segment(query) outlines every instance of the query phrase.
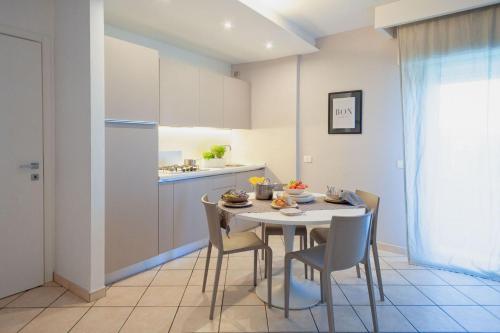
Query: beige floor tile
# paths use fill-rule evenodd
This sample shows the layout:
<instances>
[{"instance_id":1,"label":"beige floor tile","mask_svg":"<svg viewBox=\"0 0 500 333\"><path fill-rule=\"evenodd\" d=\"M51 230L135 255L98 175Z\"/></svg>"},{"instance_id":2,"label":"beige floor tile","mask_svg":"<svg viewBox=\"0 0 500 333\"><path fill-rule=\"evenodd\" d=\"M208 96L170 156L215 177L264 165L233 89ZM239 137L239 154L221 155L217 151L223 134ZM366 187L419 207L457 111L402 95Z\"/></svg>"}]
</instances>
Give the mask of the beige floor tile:
<instances>
[{"instance_id":1,"label":"beige floor tile","mask_svg":"<svg viewBox=\"0 0 500 333\"><path fill-rule=\"evenodd\" d=\"M395 305L433 305L432 301L427 297L419 290L414 286L384 286L384 293L387 299ZM352 302L352 304L359 305L368 305L370 304L356 304ZM379 299L377 294L375 298Z\"/></svg>"},{"instance_id":2,"label":"beige floor tile","mask_svg":"<svg viewBox=\"0 0 500 333\"><path fill-rule=\"evenodd\" d=\"M88 310L88 308L47 308L26 326L22 329L21 333L57 333L59 332L64 333L69 331Z\"/></svg>"},{"instance_id":3,"label":"beige floor tile","mask_svg":"<svg viewBox=\"0 0 500 333\"><path fill-rule=\"evenodd\" d=\"M251 270L229 270L227 271L226 280L226 285L244 285L253 286L253 269ZM260 273L258 271L257 274L257 280L261 279Z\"/></svg>"},{"instance_id":4,"label":"beige floor tile","mask_svg":"<svg viewBox=\"0 0 500 333\"><path fill-rule=\"evenodd\" d=\"M360 319L357 315L352 307L348 306L334 306L333 312L334 314L334 320L335 328L337 332L367 332L363 324ZM328 321L327 317L326 306L317 306L310 309L320 332L328 332Z\"/></svg>"},{"instance_id":5,"label":"beige floor tile","mask_svg":"<svg viewBox=\"0 0 500 333\"><path fill-rule=\"evenodd\" d=\"M94 305L98 307L121 306L135 306L138 302L142 295L146 289L146 287L111 287L106 291L106 296L98 300Z\"/></svg>"},{"instance_id":6,"label":"beige floor tile","mask_svg":"<svg viewBox=\"0 0 500 333\"><path fill-rule=\"evenodd\" d=\"M267 332L268 330L265 306L230 306L228 307L223 307L221 315L220 332Z\"/></svg>"},{"instance_id":7,"label":"beige floor tile","mask_svg":"<svg viewBox=\"0 0 500 333\"><path fill-rule=\"evenodd\" d=\"M500 292L489 286L456 286L455 288L480 305L500 305Z\"/></svg>"},{"instance_id":8,"label":"beige floor tile","mask_svg":"<svg viewBox=\"0 0 500 333\"><path fill-rule=\"evenodd\" d=\"M408 259L407 257L403 256L396 256L392 257L384 257L383 260L387 263L394 269L403 269L407 270L412 269L426 269L426 267L409 264Z\"/></svg>"},{"instance_id":9,"label":"beige floor tile","mask_svg":"<svg viewBox=\"0 0 500 333\"><path fill-rule=\"evenodd\" d=\"M247 270L253 270L253 257L246 258L236 257L230 257L228 263L227 268L231 270L242 270L240 269ZM259 261L258 264L260 264Z\"/></svg>"},{"instance_id":10,"label":"beige floor tile","mask_svg":"<svg viewBox=\"0 0 500 333\"><path fill-rule=\"evenodd\" d=\"M13 333L17 332L28 323L44 309L42 308L5 308L0 310L0 332L5 333Z\"/></svg>"},{"instance_id":11,"label":"beige floor tile","mask_svg":"<svg viewBox=\"0 0 500 333\"><path fill-rule=\"evenodd\" d=\"M190 270L160 270L152 282L150 286L183 286L187 285L191 275L192 271Z\"/></svg>"},{"instance_id":12,"label":"beige floor tile","mask_svg":"<svg viewBox=\"0 0 500 333\"><path fill-rule=\"evenodd\" d=\"M132 276L122 280L114 283L113 286L135 286L137 287L142 286L147 287L152 281L156 275L158 271L145 271Z\"/></svg>"},{"instance_id":13,"label":"beige floor tile","mask_svg":"<svg viewBox=\"0 0 500 333\"><path fill-rule=\"evenodd\" d=\"M133 309L132 307L92 307L74 327L71 331L71 333L113 333L118 332L131 313Z\"/></svg>"},{"instance_id":14,"label":"beige floor tile","mask_svg":"<svg viewBox=\"0 0 500 333\"><path fill-rule=\"evenodd\" d=\"M182 270L191 270L193 269L195 264L196 264L197 258L195 257L181 257L183 258L178 258L168 262L164 264L161 268L161 270L181 269Z\"/></svg>"},{"instance_id":15,"label":"beige floor tile","mask_svg":"<svg viewBox=\"0 0 500 333\"><path fill-rule=\"evenodd\" d=\"M170 333L199 332L218 332L220 317L220 307L215 307L214 320L209 320L210 307L179 307L170 331Z\"/></svg>"},{"instance_id":16,"label":"beige floor tile","mask_svg":"<svg viewBox=\"0 0 500 333\"><path fill-rule=\"evenodd\" d=\"M178 306L182 298L184 292L185 286L164 286L160 287L150 286L146 291L140 300L137 306Z\"/></svg>"},{"instance_id":17,"label":"beige floor tile","mask_svg":"<svg viewBox=\"0 0 500 333\"><path fill-rule=\"evenodd\" d=\"M65 289L61 287L39 287L27 291L22 295L7 305L7 307L47 307L62 294L64 293Z\"/></svg>"},{"instance_id":18,"label":"beige floor tile","mask_svg":"<svg viewBox=\"0 0 500 333\"><path fill-rule=\"evenodd\" d=\"M197 258L199 256L200 252L200 250L196 250L194 251L189 253L183 256L183 258Z\"/></svg>"},{"instance_id":19,"label":"beige floor tile","mask_svg":"<svg viewBox=\"0 0 500 333\"><path fill-rule=\"evenodd\" d=\"M445 281L440 278L430 270L398 270L398 273L402 275L406 280L415 285L449 285Z\"/></svg>"},{"instance_id":20,"label":"beige floor tile","mask_svg":"<svg viewBox=\"0 0 500 333\"><path fill-rule=\"evenodd\" d=\"M289 312L289 318L284 318L284 314L283 310L274 308L266 308L269 328L269 332L318 332L311 313L309 309L303 310L295 310Z\"/></svg>"},{"instance_id":21,"label":"beige floor tile","mask_svg":"<svg viewBox=\"0 0 500 333\"><path fill-rule=\"evenodd\" d=\"M484 285L484 283L480 280L472 276L467 275L443 270L432 270L432 272L438 276L443 280L452 285Z\"/></svg>"},{"instance_id":22,"label":"beige floor tile","mask_svg":"<svg viewBox=\"0 0 500 333\"><path fill-rule=\"evenodd\" d=\"M72 293L70 291L66 291L63 295L59 297L56 301L51 304L50 307L88 307L92 306L96 302L88 302Z\"/></svg>"},{"instance_id":23,"label":"beige floor tile","mask_svg":"<svg viewBox=\"0 0 500 333\"><path fill-rule=\"evenodd\" d=\"M427 332L464 332L465 330L455 321L441 309L436 306L398 306L399 311L405 316L418 331Z\"/></svg>"},{"instance_id":24,"label":"beige floor tile","mask_svg":"<svg viewBox=\"0 0 500 333\"><path fill-rule=\"evenodd\" d=\"M193 286L197 285L198 286L202 286L203 282L204 270L194 270L190 279L188 285ZM209 270L207 280L207 285L213 285L214 283L215 274L215 270ZM226 271L222 270L220 274L219 281L219 289L223 290L222 289L224 285L226 277Z\"/></svg>"},{"instance_id":25,"label":"beige floor tile","mask_svg":"<svg viewBox=\"0 0 500 333\"><path fill-rule=\"evenodd\" d=\"M224 293L223 306L240 305L264 305L264 303L258 298L256 294L253 286L226 286Z\"/></svg>"},{"instance_id":26,"label":"beige floor tile","mask_svg":"<svg viewBox=\"0 0 500 333\"><path fill-rule=\"evenodd\" d=\"M204 270L205 268L206 262L206 258L198 258L198 259L195 265L194 269L199 270ZM216 269L217 259L217 258L212 256L210 259L209 268L210 269ZM223 257L223 259L221 267L223 270L227 268L228 259L227 256L225 257Z\"/></svg>"},{"instance_id":27,"label":"beige floor tile","mask_svg":"<svg viewBox=\"0 0 500 333\"><path fill-rule=\"evenodd\" d=\"M181 306L210 306L212 298L212 286L207 286L205 293L202 292L201 286L188 286L185 291L181 302ZM216 304L217 306L222 305L223 291L218 291L217 293Z\"/></svg>"},{"instance_id":28,"label":"beige floor tile","mask_svg":"<svg viewBox=\"0 0 500 333\"><path fill-rule=\"evenodd\" d=\"M470 332L500 332L500 319L496 317L491 313L482 307L478 306L445 306L441 307L444 311L454 319L463 327Z\"/></svg>"},{"instance_id":29,"label":"beige floor tile","mask_svg":"<svg viewBox=\"0 0 500 333\"><path fill-rule=\"evenodd\" d=\"M418 286L417 288L426 296L430 299L437 305L476 305L473 301L461 293L451 286Z\"/></svg>"},{"instance_id":30,"label":"beige floor tile","mask_svg":"<svg viewBox=\"0 0 500 333\"><path fill-rule=\"evenodd\" d=\"M156 333L163 333L168 332L177 310L177 307L152 307L138 308L140 307L134 309L130 316L125 323L123 327L120 331L122 333L135 333L139 332Z\"/></svg>"},{"instance_id":31,"label":"beige floor tile","mask_svg":"<svg viewBox=\"0 0 500 333\"><path fill-rule=\"evenodd\" d=\"M395 332L399 333L404 332L416 332L416 331L406 318L393 306L377 306L377 313L379 329L380 332ZM369 306L355 306L354 308L361 319L370 332L374 331L373 330L373 324L371 315L371 311Z\"/></svg>"},{"instance_id":32,"label":"beige floor tile","mask_svg":"<svg viewBox=\"0 0 500 333\"><path fill-rule=\"evenodd\" d=\"M5 306L22 295L23 294L22 292L9 296L5 297L1 299L0 300L0 308L4 307Z\"/></svg>"}]
</instances>

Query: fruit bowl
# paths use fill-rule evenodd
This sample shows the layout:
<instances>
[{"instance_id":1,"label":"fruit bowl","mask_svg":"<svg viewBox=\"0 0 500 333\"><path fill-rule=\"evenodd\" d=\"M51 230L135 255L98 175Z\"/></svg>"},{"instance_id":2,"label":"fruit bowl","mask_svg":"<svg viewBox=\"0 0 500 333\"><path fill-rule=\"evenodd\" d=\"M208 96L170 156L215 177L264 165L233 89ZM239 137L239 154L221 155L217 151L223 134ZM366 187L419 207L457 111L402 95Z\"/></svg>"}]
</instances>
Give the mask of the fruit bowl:
<instances>
[{"instance_id":1,"label":"fruit bowl","mask_svg":"<svg viewBox=\"0 0 500 333\"><path fill-rule=\"evenodd\" d=\"M286 188L285 186L284 191L287 193L291 195L298 195L302 194L305 190L306 189L294 189Z\"/></svg>"},{"instance_id":2,"label":"fruit bowl","mask_svg":"<svg viewBox=\"0 0 500 333\"><path fill-rule=\"evenodd\" d=\"M222 195L221 198L224 202L233 203L242 203L247 201L249 196L248 195L245 191L229 190Z\"/></svg>"}]
</instances>

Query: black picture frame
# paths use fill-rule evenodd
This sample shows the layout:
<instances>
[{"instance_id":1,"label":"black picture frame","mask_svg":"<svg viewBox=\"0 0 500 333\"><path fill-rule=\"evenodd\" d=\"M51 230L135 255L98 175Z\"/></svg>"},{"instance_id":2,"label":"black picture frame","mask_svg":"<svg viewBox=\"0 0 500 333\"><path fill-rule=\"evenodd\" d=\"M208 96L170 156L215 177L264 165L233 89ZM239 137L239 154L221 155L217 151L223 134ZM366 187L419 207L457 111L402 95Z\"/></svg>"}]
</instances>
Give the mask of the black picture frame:
<instances>
[{"instance_id":1,"label":"black picture frame","mask_svg":"<svg viewBox=\"0 0 500 333\"><path fill-rule=\"evenodd\" d=\"M332 92L328 94L328 134L362 134L362 90L351 90L353 91ZM339 98L345 98L348 97L354 97L355 99L354 115L355 119L355 128L333 128L332 120L334 122L333 111L333 103L334 99Z\"/></svg>"}]
</instances>

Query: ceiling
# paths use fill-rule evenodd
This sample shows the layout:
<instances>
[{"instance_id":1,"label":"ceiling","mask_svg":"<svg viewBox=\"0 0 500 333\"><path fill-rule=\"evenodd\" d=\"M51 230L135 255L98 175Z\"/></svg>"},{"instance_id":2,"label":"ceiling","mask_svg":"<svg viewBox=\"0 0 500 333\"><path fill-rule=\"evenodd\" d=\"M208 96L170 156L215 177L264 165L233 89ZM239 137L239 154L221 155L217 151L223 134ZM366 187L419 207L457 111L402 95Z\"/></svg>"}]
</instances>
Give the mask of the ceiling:
<instances>
[{"instance_id":1,"label":"ceiling","mask_svg":"<svg viewBox=\"0 0 500 333\"><path fill-rule=\"evenodd\" d=\"M366 26L373 25L373 17L374 7L395 0L105 0L105 17L106 23L129 31L137 33L234 64L272 59L292 55L316 52L315 39L323 36ZM224 29L224 22L231 22L231 29Z\"/></svg>"}]
</instances>

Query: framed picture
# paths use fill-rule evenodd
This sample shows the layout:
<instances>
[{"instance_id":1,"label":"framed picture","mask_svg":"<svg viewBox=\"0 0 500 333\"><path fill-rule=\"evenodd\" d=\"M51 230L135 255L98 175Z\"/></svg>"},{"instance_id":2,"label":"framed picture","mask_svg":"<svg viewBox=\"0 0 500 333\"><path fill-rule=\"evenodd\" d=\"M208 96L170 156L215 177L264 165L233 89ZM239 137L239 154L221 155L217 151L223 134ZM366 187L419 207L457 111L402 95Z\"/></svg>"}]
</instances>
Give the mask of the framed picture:
<instances>
[{"instance_id":1,"label":"framed picture","mask_svg":"<svg viewBox=\"0 0 500 333\"><path fill-rule=\"evenodd\" d=\"M353 90L355 91L333 92L328 94L328 134L362 134L362 90Z\"/></svg>"}]
</instances>

